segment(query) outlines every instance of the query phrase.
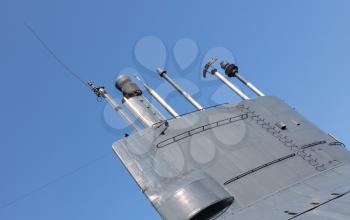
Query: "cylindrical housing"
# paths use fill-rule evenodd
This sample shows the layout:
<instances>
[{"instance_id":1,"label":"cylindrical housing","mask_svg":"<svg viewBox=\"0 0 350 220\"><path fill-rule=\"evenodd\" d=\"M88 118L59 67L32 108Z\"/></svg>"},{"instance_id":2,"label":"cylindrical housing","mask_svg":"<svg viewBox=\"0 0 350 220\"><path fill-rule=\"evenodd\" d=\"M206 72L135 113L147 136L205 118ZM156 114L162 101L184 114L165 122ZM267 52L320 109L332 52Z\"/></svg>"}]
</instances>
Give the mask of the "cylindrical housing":
<instances>
[{"instance_id":1,"label":"cylindrical housing","mask_svg":"<svg viewBox=\"0 0 350 220\"><path fill-rule=\"evenodd\" d=\"M183 219L186 220L204 220L214 219L224 212L234 201L233 196L227 191L211 177L205 177L200 179L195 180L180 187L168 198L157 208L161 215L164 219L173 220Z\"/></svg>"},{"instance_id":2,"label":"cylindrical housing","mask_svg":"<svg viewBox=\"0 0 350 220\"><path fill-rule=\"evenodd\" d=\"M141 96L136 96L129 98L123 97L122 102L128 110L132 112L141 122L145 127L149 127L158 122L165 120L165 117L157 110L155 108L143 95L139 95Z\"/></svg>"},{"instance_id":3,"label":"cylindrical housing","mask_svg":"<svg viewBox=\"0 0 350 220\"><path fill-rule=\"evenodd\" d=\"M129 98L135 96L142 95L142 92L136 83L135 83L126 75L120 75L117 79L115 83L115 87L120 91L122 92L124 97Z\"/></svg>"},{"instance_id":4,"label":"cylindrical housing","mask_svg":"<svg viewBox=\"0 0 350 220\"><path fill-rule=\"evenodd\" d=\"M116 79L116 88L123 93L123 97L122 102L128 109L130 111L137 117L144 126L149 127L158 122L166 119L142 94L142 92L138 86L128 76L122 75Z\"/></svg>"},{"instance_id":5,"label":"cylindrical housing","mask_svg":"<svg viewBox=\"0 0 350 220\"><path fill-rule=\"evenodd\" d=\"M249 100L249 97L237 87L232 83L229 81L221 74L217 71L216 70L213 74L226 85L237 94L244 100Z\"/></svg>"},{"instance_id":6,"label":"cylindrical housing","mask_svg":"<svg viewBox=\"0 0 350 220\"><path fill-rule=\"evenodd\" d=\"M195 107L199 110L203 110L204 108L195 100L186 92L170 77L167 74L165 70L158 68L157 71L160 75L162 77L177 90L180 94L184 96L186 100L187 100Z\"/></svg>"}]
</instances>

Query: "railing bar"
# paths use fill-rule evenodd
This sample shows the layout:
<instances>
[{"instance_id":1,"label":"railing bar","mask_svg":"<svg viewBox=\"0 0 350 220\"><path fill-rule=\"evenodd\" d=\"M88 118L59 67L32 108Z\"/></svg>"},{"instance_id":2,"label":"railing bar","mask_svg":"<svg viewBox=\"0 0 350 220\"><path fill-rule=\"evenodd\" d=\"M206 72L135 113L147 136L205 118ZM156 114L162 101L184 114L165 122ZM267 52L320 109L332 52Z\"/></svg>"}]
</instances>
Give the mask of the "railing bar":
<instances>
[{"instance_id":1,"label":"railing bar","mask_svg":"<svg viewBox=\"0 0 350 220\"><path fill-rule=\"evenodd\" d=\"M175 137L169 138L160 142L156 145L158 147L156 148L161 148L188 137L192 136L192 135L196 134L218 127L232 123L242 120L247 119L242 117L245 115L247 116L247 114L241 114L243 115L239 115L225 119L220 120L216 122L215 122L200 126L200 127L194 128L190 130L174 136ZM188 133L188 136L177 139L176 138L185 134ZM196 130L198 129L201 128L202 131L198 131L198 132L192 134L191 132ZM168 141L171 140L172 138L172 142L168 143L167 143L163 146L163 143ZM227 121L228 119L228 122L221 124L218 123L220 122ZM212 124L216 125L215 127L211 127ZM233 121L231 120L236 119ZM161 145L162 147L160 147Z\"/></svg>"}]
</instances>

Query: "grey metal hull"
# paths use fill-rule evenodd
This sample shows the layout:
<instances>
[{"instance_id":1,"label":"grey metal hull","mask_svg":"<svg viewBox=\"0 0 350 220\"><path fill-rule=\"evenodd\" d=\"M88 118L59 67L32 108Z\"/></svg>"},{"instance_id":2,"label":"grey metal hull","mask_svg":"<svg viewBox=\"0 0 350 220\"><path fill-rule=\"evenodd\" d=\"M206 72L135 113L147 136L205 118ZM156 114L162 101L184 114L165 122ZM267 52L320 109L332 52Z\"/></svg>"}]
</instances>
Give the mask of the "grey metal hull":
<instances>
[{"instance_id":1,"label":"grey metal hull","mask_svg":"<svg viewBox=\"0 0 350 220\"><path fill-rule=\"evenodd\" d=\"M169 120L169 128L162 124L142 130L114 143L113 149L152 204L164 219L308 219L350 219L350 155L343 145L311 123L278 98L265 96L235 104L227 104L188 114L176 119Z\"/></svg>"}]
</instances>

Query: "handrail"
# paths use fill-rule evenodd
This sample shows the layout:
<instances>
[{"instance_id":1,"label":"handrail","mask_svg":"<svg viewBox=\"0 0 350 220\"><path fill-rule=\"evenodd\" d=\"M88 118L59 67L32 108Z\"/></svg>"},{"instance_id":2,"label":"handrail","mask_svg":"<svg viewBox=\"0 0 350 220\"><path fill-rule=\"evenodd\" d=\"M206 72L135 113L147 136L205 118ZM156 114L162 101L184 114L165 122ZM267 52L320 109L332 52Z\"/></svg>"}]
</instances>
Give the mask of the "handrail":
<instances>
[{"instance_id":1,"label":"handrail","mask_svg":"<svg viewBox=\"0 0 350 220\"><path fill-rule=\"evenodd\" d=\"M248 114L240 114L242 115L238 115L224 119L211 123L203 125L199 127L194 128L190 130L174 136L160 142L155 146L158 148L162 148L166 146L176 142L194 135L211 129L242 120L246 119L248 118Z\"/></svg>"}]
</instances>

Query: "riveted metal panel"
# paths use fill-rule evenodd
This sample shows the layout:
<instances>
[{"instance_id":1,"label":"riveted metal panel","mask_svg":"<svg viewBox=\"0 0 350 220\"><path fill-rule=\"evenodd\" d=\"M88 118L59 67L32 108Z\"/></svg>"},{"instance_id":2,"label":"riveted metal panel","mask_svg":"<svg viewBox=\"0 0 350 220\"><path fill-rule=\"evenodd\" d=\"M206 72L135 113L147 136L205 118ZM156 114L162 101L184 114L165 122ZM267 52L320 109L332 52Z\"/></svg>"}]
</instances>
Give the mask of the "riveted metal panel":
<instances>
[{"instance_id":1,"label":"riveted metal panel","mask_svg":"<svg viewBox=\"0 0 350 220\"><path fill-rule=\"evenodd\" d=\"M162 125L147 128L114 143L112 147L155 208L159 211L164 219L177 219L190 218L191 206L176 211L181 205L176 198L176 194L181 191L188 192L189 198L199 180L207 178L214 185L206 190L211 196L222 190L226 196L218 196L221 198L229 196L233 197L234 201L229 207L218 219L288 219L314 207L317 203L321 203L331 199L339 193L343 193L350 189L350 175L348 170L350 158L349 153L343 146L334 144L334 139L311 123L278 98L265 96L252 100L246 100L236 104L227 104L188 114L176 119L169 120L169 126ZM212 201L217 201L211 197L193 205L204 208ZM275 124L281 122L287 126L283 129ZM332 212L338 208L332 206ZM323 219L328 215L321 215ZM302 219L303 215L297 218Z\"/></svg>"}]
</instances>

